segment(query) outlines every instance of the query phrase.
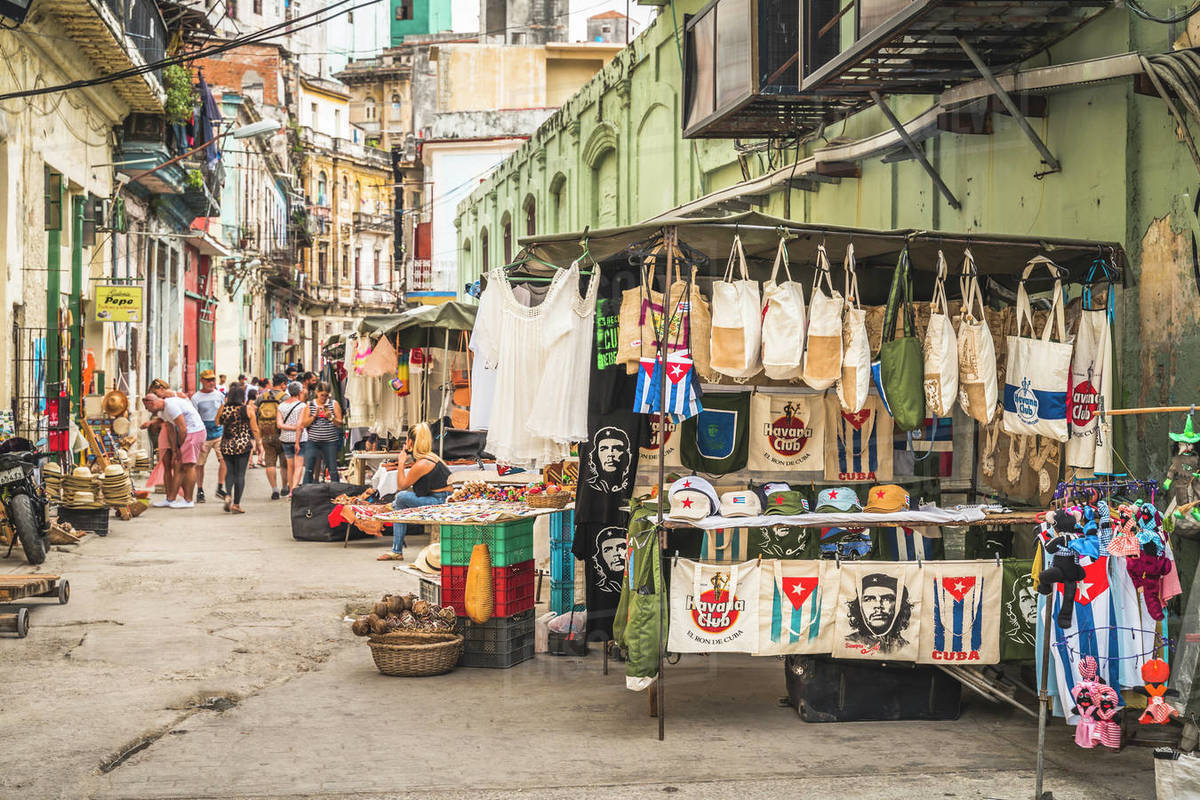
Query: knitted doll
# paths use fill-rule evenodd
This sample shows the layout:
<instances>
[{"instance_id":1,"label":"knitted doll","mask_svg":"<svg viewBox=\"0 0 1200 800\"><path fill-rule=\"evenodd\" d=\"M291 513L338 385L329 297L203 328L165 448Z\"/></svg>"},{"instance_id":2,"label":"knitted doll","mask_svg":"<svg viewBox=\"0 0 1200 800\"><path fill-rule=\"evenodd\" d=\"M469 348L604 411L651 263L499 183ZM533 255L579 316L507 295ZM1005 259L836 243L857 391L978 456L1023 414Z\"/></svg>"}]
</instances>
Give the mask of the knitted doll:
<instances>
[{"instance_id":1,"label":"knitted doll","mask_svg":"<svg viewBox=\"0 0 1200 800\"><path fill-rule=\"evenodd\" d=\"M1150 616L1157 621L1161 621L1165 616L1162 597L1163 579L1170 571L1172 563L1170 559L1160 554L1157 544L1152 540L1142 545L1141 554L1127 558L1126 568L1136 589L1141 590Z\"/></svg>"},{"instance_id":2,"label":"knitted doll","mask_svg":"<svg viewBox=\"0 0 1200 800\"><path fill-rule=\"evenodd\" d=\"M1138 687L1132 690L1149 698L1148 706L1139 718L1139 724L1164 724L1180 712L1165 703L1164 696L1178 696L1178 691L1167 689L1166 682L1169 675L1169 666L1161 659L1153 659L1146 662L1141 669L1141 674L1146 683L1144 687Z\"/></svg>"},{"instance_id":3,"label":"knitted doll","mask_svg":"<svg viewBox=\"0 0 1200 800\"><path fill-rule=\"evenodd\" d=\"M1121 731L1120 724L1114 719L1121 710L1122 706L1119 694L1111 686L1103 685L1097 690L1097 707L1095 713L1097 718L1096 729L1100 743L1110 749L1119 750L1121 745Z\"/></svg>"},{"instance_id":4,"label":"knitted doll","mask_svg":"<svg viewBox=\"0 0 1200 800\"><path fill-rule=\"evenodd\" d=\"M1044 557L1043 563L1048 564L1038 575L1038 592L1047 596L1053 592L1055 584L1063 584L1063 600L1057 621L1060 628L1067 629L1072 625L1076 593L1076 583L1085 577L1085 572L1079 562L1079 555L1069 547L1070 537L1066 534L1078 531L1078 520L1070 514L1050 512L1046 519L1054 528L1040 532ZM1049 536L1055 531L1059 535Z\"/></svg>"},{"instance_id":5,"label":"knitted doll","mask_svg":"<svg viewBox=\"0 0 1200 800\"><path fill-rule=\"evenodd\" d=\"M1070 690L1076 705L1071 709L1081 717L1076 727L1075 740L1078 746L1091 749L1100 741L1095 714L1098 706L1100 692L1105 685L1095 678L1099 667L1096 658L1092 656L1086 656L1079 661L1078 669L1082 680Z\"/></svg>"}]
</instances>

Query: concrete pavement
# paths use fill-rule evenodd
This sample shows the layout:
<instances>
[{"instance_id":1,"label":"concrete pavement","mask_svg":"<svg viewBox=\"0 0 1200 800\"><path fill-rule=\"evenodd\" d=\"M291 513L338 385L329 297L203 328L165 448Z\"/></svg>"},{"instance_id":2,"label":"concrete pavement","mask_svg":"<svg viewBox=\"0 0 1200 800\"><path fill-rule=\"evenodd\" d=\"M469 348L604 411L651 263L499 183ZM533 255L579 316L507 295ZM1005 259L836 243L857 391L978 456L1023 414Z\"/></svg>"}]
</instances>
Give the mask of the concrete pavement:
<instances>
[{"instance_id":1,"label":"concrete pavement","mask_svg":"<svg viewBox=\"0 0 1200 800\"><path fill-rule=\"evenodd\" d=\"M391 679L376 673L367 648L341 620L347 610L388 592L416 590L410 578L373 559L387 545L377 540L340 545L293 542L286 501L270 502L263 472L252 470L245 516L226 515L215 501L188 511L154 509L132 522L113 521L111 536L53 552L41 571L61 572L72 580L72 603L37 607L28 639L0 638L0 669L7 678L0 692L0 798L453 797L492 798L779 797L818 793L825 799L891 797L1027 798L1031 793L1036 729L1024 716L972 699L962 719L953 722L808 725L777 701L785 693L781 661L736 656L687 658L667 671L667 739L659 743L643 697L624 690L620 665L604 677L598 651L583 659L540 658L508 671L462 669L431 679ZM1056 720L1050 730L1048 789L1058 798L1153 798L1151 751L1134 747L1118 754L1076 749L1067 726ZM3 572L29 571L15 558L0 564Z\"/></svg>"}]
</instances>

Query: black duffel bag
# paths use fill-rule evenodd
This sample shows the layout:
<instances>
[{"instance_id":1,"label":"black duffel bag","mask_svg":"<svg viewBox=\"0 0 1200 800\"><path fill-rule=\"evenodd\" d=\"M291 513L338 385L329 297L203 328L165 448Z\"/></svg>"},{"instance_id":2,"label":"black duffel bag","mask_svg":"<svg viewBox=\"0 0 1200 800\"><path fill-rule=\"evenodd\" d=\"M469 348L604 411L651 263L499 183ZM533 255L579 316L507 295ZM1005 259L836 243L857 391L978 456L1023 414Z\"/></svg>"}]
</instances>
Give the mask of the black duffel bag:
<instances>
[{"instance_id":1,"label":"black duffel bag","mask_svg":"<svg viewBox=\"0 0 1200 800\"><path fill-rule=\"evenodd\" d=\"M359 495L368 487L343 483L329 482L305 484L292 489L291 512L291 524L293 539L300 541L332 542L345 540L348 523L343 522L335 526L331 526L328 518L334 507L333 498L343 494ZM349 534L352 539L362 538L368 535L356 527L352 527Z\"/></svg>"},{"instance_id":2,"label":"black duffel bag","mask_svg":"<svg viewBox=\"0 0 1200 800\"><path fill-rule=\"evenodd\" d=\"M492 458L485 451L487 431L462 430L449 427L450 419L446 416L440 421L429 423L433 440L432 445L433 453L438 454L446 461L479 460ZM440 436L445 441L439 441Z\"/></svg>"}]
</instances>

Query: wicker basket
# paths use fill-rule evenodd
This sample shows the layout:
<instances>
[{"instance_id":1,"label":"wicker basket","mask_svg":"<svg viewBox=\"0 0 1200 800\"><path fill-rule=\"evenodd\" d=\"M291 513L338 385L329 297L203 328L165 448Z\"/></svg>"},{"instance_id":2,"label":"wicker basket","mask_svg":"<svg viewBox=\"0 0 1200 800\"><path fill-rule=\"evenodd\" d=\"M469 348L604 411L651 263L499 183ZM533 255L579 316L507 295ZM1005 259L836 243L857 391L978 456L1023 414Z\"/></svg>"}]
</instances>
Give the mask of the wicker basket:
<instances>
[{"instance_id":1,"label":"wicker basket","mask_svg":"<svg viewBox=\"0 0 1200 800\"><path fill-rule=\"evenodd\" d=\"M414 677L438 675L452 670L460 658L463 647L463 637L456 634L436 634L437 641L432 640L430 634L421 634L404 643L368 642L376 665L380 672L385 675Z\"/></svg>"},{"instance_id":2,"label":"wicker basket","mask_svg":"<svg viewBox=\"0 0 1200 800\"><path fill-rule=\"evenodd\" d=\"M551 494L547 493L528 495L525 498L526 505L533 508L549 508L562 509L572 501L572 493L564 491Z\"/></svg>"},{"instance_id":3,"label":"wicker basket","mask_svg":"<svg viewBox=\"0 0 1200 800\"><path fill-rule=\"evenodd\" d=\"M429 631L405 630L397 630L383 634L372 634L368 637L370 642L385 644L413 644L423 642L442 642L447 634L452 634L453 630Z\"/></svg>"}]
</instances>

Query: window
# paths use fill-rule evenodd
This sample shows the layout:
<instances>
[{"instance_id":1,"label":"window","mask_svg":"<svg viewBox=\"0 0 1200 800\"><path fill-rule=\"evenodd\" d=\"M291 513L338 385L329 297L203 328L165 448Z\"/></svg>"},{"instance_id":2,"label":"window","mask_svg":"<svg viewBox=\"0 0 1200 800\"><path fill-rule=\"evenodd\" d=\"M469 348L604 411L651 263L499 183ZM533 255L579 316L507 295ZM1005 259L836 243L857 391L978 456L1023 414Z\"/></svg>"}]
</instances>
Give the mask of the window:
<instances>
[{"instance_id":1,"label":"window","mask_svg":"<svg viewBox=\"0 0 1200 800\"><path fill-rule=\"evenodd\" d=\"M391 108L394 115L399 115L401 108L401 99L398 94L394 93L391 97Z\"/></svg>"},{"instance_id":2,"label":"window","mask_svg":"<svg viewBox=\"0 0 1200 800\"><path fill-rule=\"evenodd\" d=\"M356 285L360 283L361 277L361 267L362 247L355 248L354 263L354 282Z\"/></svg>"},{"instance_id":3,"label":"window","mask_svg":"<svg viewBox=\"0 0 1200 800\"><path fill-rule=\"evenodd\" d=\"M263 12L263 5L262 0L253 0L252 7L253 5L253 13L261 16Z\"/></svg>"},{"instance_id":4,"label":"window","mask_svg":"<svg viewBox=\"0 0 1200 800\"><path fill-rule=\"evenodd\" d=\"M377 113L375 97L367 96L364 101L364 114L366 120L375 120Z\"/></svg>"},{"instance_id":5,"label":"window","mask_svg":"<svg viewBox=\"0 0 1200 800\"><path fill-rule=\"evenodd\" d=\"M374 285L377 289L384 285L384 279L381 270L382 265L381 250L377 249L374 252L374 262L373 267Z\"/></svg>"},{"instance_id":6,"label":"window","mask_svg":"<svg viewBox=\"0 0 1200 800\"><path fill-rule=\"evenodd\" d=\"M360 210L362 203L362 193L361 182L356 180L354 190L353 203L355 210Z\"/></svg>"},{"instance_id":7,"label":"window","mask_svg":"<svg viewBox=\"0 0 1200 800\"><path fill-rule=\"evenodd\" d=\"M237 9L236 0L226 0L226 15L232 20L237 20Z\"/></svg>"},{"instance_id":8,"label":"window","mask_svg":"<svg viewBox=\"0 0 1200 800\"><path fill-rule=\"evenodd\" d=\"M482 272L486 272L490 269L488 249L488 233L486 227L480 231L480 238L481 268Z\"/></svg>"},{"instance_id":9,"label":"window","mask_svg":"<svg viewBox=\"0 0 1200 800\"><path fill-rule=\"evenodd\" d=\"M341 207L345 207L349 202L348 179L345 175L343 175L341 185L341 196L339 204Z\"/></svg>"},{"instance_id":10,"label":"window","mask_svg":"<svg viewBox=\"0 0 1200 800\"><path fill-rule=\"evenodd\" d=\"M323 286L328 285L328 245L320 242L318 254L318 269L317 282L319 286Z\"/></svg>"},{"instance_id":11,"label":"window","mask_svg":"<svg viewBox=\"0 0 1200 800\"><path fill-rule=\"evenodd\" d=\"M343 281L349 280L349 266L350 262L349 249L349 245L343 245L342 251L341 277Z\"/></svg>"},{"instance_id":12,"label":"window","mask_svg":"<svg viewBox=\"0 0 1200 800\"><path fill-rule=\"evenodd\" d=\"M319 116L317 103L311 103L310 112L310 127L317 130Z\"/></svg>"},{"instance_id":13,"label":"window","mask_svg":"<svg viewBox=\"0 0 1200 800\"><path fill-rule=\"evenodd\" d=\"M485 23L484 34L498 34L502 37L507 25L506 0L486 0Z\"/></svg>"},{"instance_id":14,"label":"window","mask_svg":"<svg viewBox=\"0 0 1200 800\"><path fill-rule=\"evenodd\" d=\"M334 109L334 125L333 136L340 137L342 132L341 119L341 109Z\"/></svg>"},{"instance_id":15,"label":"window","mask_svg":"<svg viewBox=\"0 0 1200 800\"><path fill-rule=\"evenodd\" d=\"M532 195L528 195L524 203L525 221L525 236L532 236L536 234L536 201Z\"/></svg>"},{"instance_id":16,"label":"window","mask_svg":"<svg viewBox=\"0 0 1200 800\"><path fill-rule=\"evenodd\" d=\"M318 176L317 183L317 197L316 199L317 205L325 207L329 205L327 195L327 177L325 172L321 171Z\"/></svg>"},{"instance_id":17,"label":"window","mask_svg":"<svg viewBox=\"0 0 1200 800\"><path fill-rule=\"evenodd\" d=\"M503 221L503 244L504 264L512 263L512 246L513 242L512 231L512 224L507 215Z\"/></svg>"},{"instance_id":18,"label":"window","mask_svg":"<svg viewBox=\"0 0 1200 800\"><path fill-rule=\"evenodd\" d=\"M353 11L348 11L347 14L347 23L351 25L353 25L354 20L353 17Z\"/></svg>"},{"instance_id":19,"label":"window","mask_svg":"<svg viewBox=\"0 0 1200 800\"><path fill-rule=\"evenodd\" d=\"M413 20L413 0L402 0L397 5L395 9L395 20Z\"/></svg>"},{"instance_id":20,"label":"window","mask_svg":"<svg viewBox=\"0 0 1200 800\"><path fill-rule=\"evenodd\" d=\"M611 25L607 24L603 24L601 27L601 32L604 34L611 34L613 29Z\"/></svg>"}]
</instances>

